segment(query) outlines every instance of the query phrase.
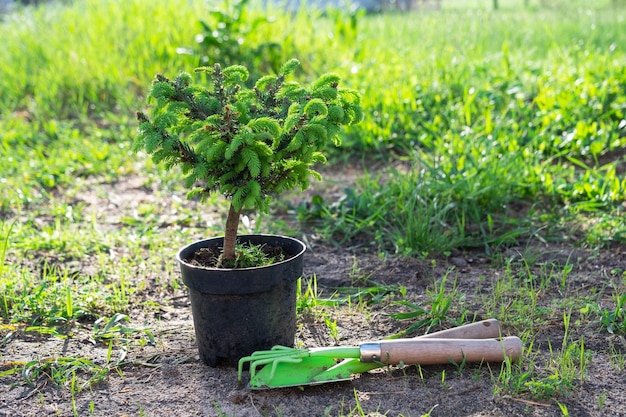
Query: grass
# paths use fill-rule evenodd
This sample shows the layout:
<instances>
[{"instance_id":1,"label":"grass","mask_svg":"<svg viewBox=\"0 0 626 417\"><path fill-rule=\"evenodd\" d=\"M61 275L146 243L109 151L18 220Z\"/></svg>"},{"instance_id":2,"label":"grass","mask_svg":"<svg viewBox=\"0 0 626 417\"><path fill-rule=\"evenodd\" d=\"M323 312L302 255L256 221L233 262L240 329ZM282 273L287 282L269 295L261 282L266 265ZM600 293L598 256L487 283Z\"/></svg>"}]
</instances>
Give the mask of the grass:
<instances>
[{"instance_id":1,"label":"grass","mask_svg":"<svg viewBox=\"0 0 626 417\"><path fill-rule=\"evenodd\" d=\"M443 276L441 280L433 285L433 289L426 289L426 295L430 306L426 308L408 301L396 301L397 304L406 307L408 311L389 315L397 320L409 320L414 322L412 324L392 337L403 337L420 332L421 333L431 333L432 328L436 327L449 320L453 313L450 309L453 305L457 305L460 300L461 296L457 294L455 286L449 291L446 287L447 276ZM465 322L465 312L462 312L457 319L457 323L461 323Z\"/></svg>"},{"instance_id":2,"label":"grass","mask_svg":"<svg viewBox=\"0 0 626 417\"><path fill-rule=\"evenodd\" d=\"M500 371L499 375L494 378L495 383L494 387L496 395L504 394L513 395L519 395L524 394L535 400L545 400L567 396L573 391L577 383L583 383L586 378L586 368L591 358L591 352L585 350L584 340L570 342L568 333L571 317L566 314L563 319L565 328L562 345L558 350L553 349L552 345L548 342L548 356L545 369L536 369L538 351L533 351L534 345L527 346L524 353L528 358L526 368L523 362L519 364L512 364L507 361Z\"/></svg>"},{"instance_id":3,"label":"grass","mask_svg":"<svg viewBox=\"0 0 626 417\"><path fill-rule=\"evenodd\" d=\"M358 314L368 316L372 306L389 304L394 299L406 297L406 288L398 285L383 285L370 280L362 280L353 286L343 287L333 287L318 288L317 278L315 275L307 279L298 279L297 288L296 312L303 322L320 323L330 338L335 344L340 345L340 336L336 317L345 314Z\"/></svg>"},{"instance_id":4,"label":"grass","mask_svg":"<svg viewBox=\"0 0 626 417\"><path fill-rule=\"evenodd\" d=\"M273 22L253 7L236 16L230 27L243 38L242 47L213 58L225 60L247 59L272 43L279 46L254 64L264 68L296 55L305 67L296 77L308 80L329 69L338 72L348 85L363 92L366 120L346 132L343 149L333 153L332 162L370 165L372 154L391 167L364 173L335 201L319 196L296 210L301 221L314 221L316 232L341 244L362 242L383 259L391 255L423 257L477 247L493 258L499 279L480 283L489 293L480 293L481 309L520 333L526 344L523 360L492 373L497 395L547 400L564 398L585 380L590 353L583 340L571 332L573 321L605 335L626 335L625 269L609 271L611 282L578 296L571 279L573 260L557 266L538 265L532 252L513 259L503 254L508 246L529 241L566 241L601 250L626 243L624 157L626 142L626 32L622 31L626 10L609 2L544 8L534 1L529 9L510 1L497 13L469 1L453 1L440 12L405 16L393 13L367 16L363 14L289 15L273 10ZM39 357L0 369L0 376L20 374L26 384L43 378L76 392L105 378L111 370L121 368L128 348L159 342L159 335L134 324L133 313L155 311L164 297L175 297L182 289L170 257L184 241L220 231L224 205L218 198L205 205L186 201L179 182L129 151L135 131L134 111L145 108L145 94L155 72L170 74L195 67L205 52L194 37L216 22L201 2L85 1L22 9L0 20L0 74L0 268L0 347L24 335L68 338L86 329L92 341L108 348L104 366L90 357ZM297 305L300 317L311 315L333 339L340 340L337 316L345 307L369 315L374 308L393 315L408 333L471 320L476 306L468 305L452 271L430 283L424 295L407 293L406 288L373 282L353 265L350 287L321 290L314 279L302 281ZM135 181L129 192L144 200L136 205L119 203L119 217L107 220L97 209L109 191ZM564 330L561 345L539 345L537 332L549 324ZM251 218L256 229L289 229L276 217ZM329 415L367 415L357 397L344 410L329 409ZM624 370L624 354L613 345L612 366Z\"/></svg>"}]
</instances>

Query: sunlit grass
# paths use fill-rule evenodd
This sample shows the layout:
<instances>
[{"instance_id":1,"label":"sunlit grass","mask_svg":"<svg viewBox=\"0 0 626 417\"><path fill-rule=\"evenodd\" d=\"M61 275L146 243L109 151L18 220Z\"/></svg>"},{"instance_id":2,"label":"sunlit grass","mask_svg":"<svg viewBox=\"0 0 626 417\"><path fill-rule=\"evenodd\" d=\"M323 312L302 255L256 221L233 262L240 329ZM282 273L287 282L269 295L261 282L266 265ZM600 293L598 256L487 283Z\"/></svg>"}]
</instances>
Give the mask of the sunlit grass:
<instances>
[{"instance_id":1,"label":"sunlit grass","mask_svg":"<svg viewBox=\"0 0 626 417\"><path fill-rule=\"evenodd\" d=\"M618 46L624 35L618 29L626 16L624 10L571 8L537 12L523 11L496 13L475 10L427 14L410 21L387 15L365 20L361 33L385 32L385 38L363 36L376 42L389 42L397 47L362 50L351 63L352 78L359 81L365 93L364 101L372 111L350 134L345 143L353 149L378 149L383 156L396 151L415 161L408 175L391 175L387 182L372 180L359 184L359 213L344 210L346 204L353 206L353 191L348 192L338 210L328 217L330 228L346 224L339 232L353 235L365 232L402 254L448 249L434 244L444 231L450 247L473 246L491 247L533 234L532 225L525 222L535 215L553 227L577 214L583 223L568 222L567 228L587 231L584 241L594 245L623 240L624 223L614 219L623 217L626 181L615 168L624 161L620 150L626 145L625 98L621 92L626 84L624 52ZM398 236L386 220L365 222L375 218L396 219L401 231L409 224L405 238ZM520 203L532 208L521 220L510 217ZM381 201L387 203L395 216L381 216ZM565 238L579 240L581 236L563 234ZM420 43L410 44L406 40L420 38ZM468 227L479 232L468 233Z\"/></svg>"},{"instance_id":2,"label":"sunlit grass","mask_svg":"<svg viewBox=\"0 0 626 417\"><path fill-rule=\"evenodd\" d=\"M87 0L75 2L71 5L53 4L48 7L25 8L6 17L0 26L0 36L4 39L11 39L0 52L2 77L0 85L4 93L1 105L4 110L22 110L38 116L54 114L58 117L97 116L109 110L130 111L136 95L141 93L146 82L167 63L168 68L181 68L190 64L189 57L177 54L176 48L192 39L197 28L194 14L198 9L144 1L120 2L104 2ZM177 24L177 22L190 22L190 24Z\"/></svg>"}]
</instances>

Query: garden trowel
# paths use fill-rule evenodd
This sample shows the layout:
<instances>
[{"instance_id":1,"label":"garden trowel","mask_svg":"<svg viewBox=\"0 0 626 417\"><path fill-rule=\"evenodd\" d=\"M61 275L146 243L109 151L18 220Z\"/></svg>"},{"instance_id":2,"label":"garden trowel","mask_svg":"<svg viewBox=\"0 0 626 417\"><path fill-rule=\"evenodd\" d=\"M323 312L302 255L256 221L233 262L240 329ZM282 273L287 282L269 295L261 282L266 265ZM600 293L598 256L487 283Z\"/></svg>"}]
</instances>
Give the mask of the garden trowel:
<instances>
[{"instance_id":1,"label":"garden trowel","mask_svg":"<svg viewBox=\"0 0 626 417\"><path fill-rule=\"evenodd\" d=\"M354 375L389 365L409 364L422 365L479 362L501 362L506 359L515 360L521 356L522 344L520 339L514 336L501 338L501 329L497 320L491 319L410 339L397 339L363 343L358 346L299 349L277 346L268 351L256 352L239 360L238 378L241 379L244 364L250 362L250 389L264 389L317 384L349 380Z\"/></svg>"}]
</instances>

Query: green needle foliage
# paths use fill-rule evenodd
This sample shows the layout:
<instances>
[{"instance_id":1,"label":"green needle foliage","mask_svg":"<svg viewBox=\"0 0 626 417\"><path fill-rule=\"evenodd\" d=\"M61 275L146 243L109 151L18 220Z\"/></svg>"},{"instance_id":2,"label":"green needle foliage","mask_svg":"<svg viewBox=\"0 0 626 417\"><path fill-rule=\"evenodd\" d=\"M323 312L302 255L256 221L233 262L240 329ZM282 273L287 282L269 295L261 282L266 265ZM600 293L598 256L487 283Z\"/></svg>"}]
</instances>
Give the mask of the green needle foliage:
<instances>
[{"instance_id":1,"label":"green needle foliage","mask_svg":"<svg viewBox=\"0 0 626 417\"><path fill-rule=\"evenodd\" d=\"M309 186L310 177L322 178L311 166L327 161L323 151L329 143L340 144L339 135L342 126L359 122L362 118L359 94L353 90L339 88L339 76L332 74L324 74L308 88L285 78L299 66L299 60L293 59L283 65L277 75L267 75L260 78L252 89L244 86L249 74L247 67L236 65L222 69L219 64L195 70L206 75L207 85L192 84L192 75L183 72L172 81L161 75L157 75L149 96L156 101L149 117L141 112L136 113L140 124L140 135L135 139L134 150L145 150L155 162L164 164L166 168L181 167L190 196L200 195L204 199L213 192L218 192L230 200L231 204L226 226L223 260L234 260L237 229L241 210L249 209L267 212L271 196L299 187L303 190Z\"/></svg>"}]
</instances>

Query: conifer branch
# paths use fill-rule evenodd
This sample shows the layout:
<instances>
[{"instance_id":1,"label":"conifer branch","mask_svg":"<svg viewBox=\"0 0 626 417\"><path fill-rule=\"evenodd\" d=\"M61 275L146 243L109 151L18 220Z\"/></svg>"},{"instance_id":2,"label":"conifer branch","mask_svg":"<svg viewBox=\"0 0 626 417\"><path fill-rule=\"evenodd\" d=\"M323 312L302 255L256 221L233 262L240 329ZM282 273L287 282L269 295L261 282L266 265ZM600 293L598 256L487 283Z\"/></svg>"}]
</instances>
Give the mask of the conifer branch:
<instances>
[{"instance_id":1,"label":"conifer branch","mask_svg":"<svg viewBox=\"0 0 626 417\"><path fill-rule=\"evenodd\" d=\"M156 75L150 94L156 101L149 116L138 111L139 134L134 143L134 150L144 149L157 162L164 162L167 169L180 164L186 176L185 185L191 189L189 195L200 195L203 199L213 192L218 192L231 201L225 238L229 245L236 240L237 226L241 211L245 209L267 211L269 197L297 187L304 189L309 186L309 176L320 176L310 168L314 163L326 161L322 153L328 143L339 143L338 135L342 126L359 122L362 117L358 92L339 88L339 77L333 74L323 74L309 89L285 78L300 64L295 58L285 63L277 75L268 75L258 80L253 88L245 87L244 82L248 76L248 70L242 66L231 66L222 69L219 64L209 67L198 68L195 72L205 72L208 85L193 84L191 75L183 72L172 81L162 75ZM231 254L230 247L225 258Z\"/></svg>"}]
</instances>

